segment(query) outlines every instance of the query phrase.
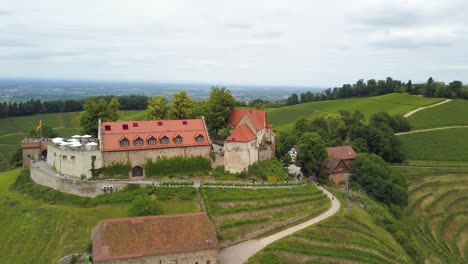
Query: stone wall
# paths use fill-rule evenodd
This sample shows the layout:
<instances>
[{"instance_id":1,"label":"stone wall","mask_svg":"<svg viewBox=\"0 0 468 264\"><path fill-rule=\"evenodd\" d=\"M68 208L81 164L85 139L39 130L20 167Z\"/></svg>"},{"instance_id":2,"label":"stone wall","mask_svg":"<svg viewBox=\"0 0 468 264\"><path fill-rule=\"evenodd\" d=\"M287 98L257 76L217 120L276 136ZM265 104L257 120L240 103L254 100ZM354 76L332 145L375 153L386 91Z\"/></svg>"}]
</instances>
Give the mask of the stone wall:
<instances>
[{"instance_id":1,"label":"stone wall","mask_svg":"<svg viewBox=\"0 0 468 264\"><path fill-rule=\"evenodd\" d=\"M102 187L112 185L114 190L119 190L124 188L128 184L124 183L115 182L109 183L109 181L85 181L77 179L70 178L66 178L62 176L58 175L51 175L35 166L35 163L32 163L30 167L30 172L32 180L37 183L54 189L62 192L85 197L95 197L101 194L105 193Z\"/></svg>"},{"instance_id":2,"label":"stone wall","mask_svg":"<svg viewBox=\"0 0 468 264\"><path fill-rule=\"evenodd\" d=\"M274 145L266 144L262 144L259 149L259 161L262 161L274 158L275 154L274 149Z\"/></svg>"},{"instance_id":3,"label":"stone wall","mask_svg":"<svg viewBox=\"0 0 468 264\"><path fill-rule=\"evenodd\" d=\"M258 150L255 145L256 145L256 140L253 140L249 142L225 142L224 162L225 170L234 173L239 173L247 169L249 165L250 165L258 161Z\"/></svg>"},{"instance_id":4,"label":"stone wall","mask_svg":"<svg viewBox=\"0 0 468 264\"><path fill-rule=\"evenodd\" d=\"M154 263L169 264L192 264L196 263L201 264L217 264L217 250L202 250L204 251L185 252L170 254L158 255L142 257L129 259L125 259L106 261L95 261L92 263L113 264L130 264L134 263L137 264L150 264Z\"/></svg>"},{"instance_id":5,"label":"stone wall","mask_svg":"<svg viewBox=\"0 0 468 264\"><path fill-rule=\"evenodd\" d=\"M107 166L115 162L125 163L129 162L132 168L136 166L141 166L142 168L147 159L156 160L163 157L175 157L180 156L184 157L201 156L208 158L211 150L211 146L197 146L193 147L169 148L161 149L141 150L119 151L106 151L102 152L103 166Z\"/></svg>"},{"instance_id":6,"label":"stone wall","mask_svg":"<svg viewBox=\"0 0 468 264\"><path fill-rule=\"evenodd\" d=\"M91 168L92 170L92 157L95 156L95 169L101 168L102 164L102 158L101 151L97 150L92 151L90 150L63 150L52 144L48 146L48 157L47 162L50 167L54 167L59 173L76 177L81 177L81 175L85 175L88 180L92 177Z\"/></svg>"},{"instance_id":7,"label":"stone wall","mask_svg":"<svg viewBox=\"0 0 468 264\"><path fill-rule=\"evenodd\" d=\"M23 167L28 168L29 168L30 162L32 160L40 160L43 158L47 158L46 156L42 157L43 151L48 149L47 148L50 143L50 139L44 138L42 139L24 139L21 144L22 152Z\"/></svg>"}]
</instances>

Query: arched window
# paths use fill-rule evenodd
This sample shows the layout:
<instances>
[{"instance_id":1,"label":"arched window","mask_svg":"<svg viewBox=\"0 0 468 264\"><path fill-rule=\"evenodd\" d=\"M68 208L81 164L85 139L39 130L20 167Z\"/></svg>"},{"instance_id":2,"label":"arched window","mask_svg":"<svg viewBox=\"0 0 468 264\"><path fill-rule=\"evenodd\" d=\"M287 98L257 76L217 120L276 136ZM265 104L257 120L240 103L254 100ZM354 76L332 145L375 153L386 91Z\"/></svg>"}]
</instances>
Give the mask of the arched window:
<instances>
[{"instance_id":1,"label":"arched window","mask_svg":"<svg viewBox=\"0 0 468 264\"><path fill-rule=\"evenodd\" d=\"M174 138L174 142L177 144L181 144L182 142L182 137L180 136L178 136Z\"/></svg>"},{"instance_id":2,"label":"arched window","mask_svg":"<svg viewBox=\"0 0 468 264\"><path fill-rule=\"evenodd\" d=\"M148 145L155 145L156 143L156 139L154 137L150 137L148 140Z\"/></svg>"},{"instance_id":3,"label":"arched window","mask_svg":"<svg viewBox=\"0 0 468 264\"><path fill-rule=\"evenodd\" d=\"M204 136L202 135L198 135L196 138L196 142L203 142L204 140Z\"/></svg>"},{"instance_id":4,"label":"arched window","mask_svg":"<svg viewBox=\"0 0 468 264\"><path fill-rule=\"evenodd\" d=\"M120 141L120 145L121 147L125 147L129 146L129 142L128 139L124 138Z\"/></svg>"},{"instance_id":5,"label":"arched window","mask_svg":"<svg viewBox=\"0 0 468 264\"><path fill-rule=\"evenodd\" d=\"M142 139L138 137L135 141L134 139L134 142L135 146L142 146L143 144L143 140Z\"/></svg>"},{"instance_id":6,"label":"arched window","mask_svg":"<svg viewBox=\"0 0 468 264\"><path fill-rule=\"evenodd\" d=\"M168 144L169 142L169 141L168 137L165 136L160 139L161 144Z\"/></svg>"}]
</instances>

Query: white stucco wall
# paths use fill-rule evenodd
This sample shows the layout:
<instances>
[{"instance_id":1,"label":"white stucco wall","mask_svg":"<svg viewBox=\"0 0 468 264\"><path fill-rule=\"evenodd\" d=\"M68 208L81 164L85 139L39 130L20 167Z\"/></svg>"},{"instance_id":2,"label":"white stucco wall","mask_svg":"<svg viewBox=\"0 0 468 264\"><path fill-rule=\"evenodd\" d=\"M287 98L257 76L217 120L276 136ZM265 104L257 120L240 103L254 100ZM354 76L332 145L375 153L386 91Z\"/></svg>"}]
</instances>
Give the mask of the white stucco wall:
<instances>
[{"instance_id":1,"label":"white stucco wall","mask_svg":"<svg viewBox=\"0 0 468 264\"><path fill-rule=\"evenodd\" d=\"M258 149L256 146L256 139L248 142L225 142L224 149L225 149L224 156L224 162L225 170L234 173L239 173L247 169L249 165L253 164L258 161Z\"/></svg>"},{"instance_id":2,"label":"white stucco wall","mask_svg":"<svg viewBox=\"0 0 468 264\"><path fill-rule=\"evenodd\" d=\"M97 150L92 151L84 150L79 151L69 150L62 150L58 147L52 144L48 146L48 155L47 162L49 166L53 167L60 173L66 175L74 176L79 178L83 173L88 179L92 177L91 171L92 165L92 156L96 156L95 165L95 169L101 168L102 164L102 156L101 151ZM63 159L65 155L66 159Z\"/></svg>"}]
</instances>

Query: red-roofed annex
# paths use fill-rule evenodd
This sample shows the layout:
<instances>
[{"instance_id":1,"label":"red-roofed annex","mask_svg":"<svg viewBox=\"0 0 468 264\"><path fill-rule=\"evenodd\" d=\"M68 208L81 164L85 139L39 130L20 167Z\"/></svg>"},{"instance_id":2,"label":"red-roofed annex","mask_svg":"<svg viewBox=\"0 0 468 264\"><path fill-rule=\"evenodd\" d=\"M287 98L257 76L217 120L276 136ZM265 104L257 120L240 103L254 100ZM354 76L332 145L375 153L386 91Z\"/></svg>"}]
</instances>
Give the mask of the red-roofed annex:
<instances>
[{"instance_id":1,"label":"red-roofed annex","mask_svg":"<svg viewBox=\"0 0 468 264\"><path fill-rule=\"evenodd\" d=\"M130 163L132 169L131 176L136 177L145 175L143 167L147 159L156 160L163 157L173 157L180 156L184 157L195 156L201 156L208 157L211 149L211 144L204 119L170 120L138 121L127 121L105 122L99 123L99 136L100 148L102 151L102 165L106 166L116 163Z\"/></svg>"},{"instance_id":2,"label":"red-roofed annex","mask_svg":"<svg viewBox=\"0 0 468 264\"><path fill-rule=\"evenodd\" d=\"M207 215L203 212L198 213L152 216L135 217L111 219L104 220L94 229L92 234L93 246L93 263L184 263L215 264L217 260L217 252L218 246L216 232L214 227Z\"/></svg>"}]
</instances>

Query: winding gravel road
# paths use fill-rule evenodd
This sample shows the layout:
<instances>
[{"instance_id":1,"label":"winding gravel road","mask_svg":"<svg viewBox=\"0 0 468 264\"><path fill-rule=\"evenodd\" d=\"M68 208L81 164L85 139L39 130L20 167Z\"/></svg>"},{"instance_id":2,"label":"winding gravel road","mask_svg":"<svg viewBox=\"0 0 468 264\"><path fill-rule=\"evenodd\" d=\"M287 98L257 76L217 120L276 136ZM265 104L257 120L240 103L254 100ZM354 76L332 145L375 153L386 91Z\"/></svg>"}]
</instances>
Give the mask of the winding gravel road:
<instances>
[{"instance_id":1,"label":"winding gravel road","mask_svg":"<svg viewBox=\"0 0 468 264\"><path fill-rule=\"evenodd\" d=\"M322 190L332 202L332 206L325 212L318 216L307 221L274 234L260 239L254 239L239 243L225 248L220 250L218 257L218 263L241 264L243 263L250 257L261 250L269 244L296 232L330 217L339 211L340 207L340 202L336 199L332 199L333 195L322 187L317 187Z\"/></svg>"}]
</instances>

